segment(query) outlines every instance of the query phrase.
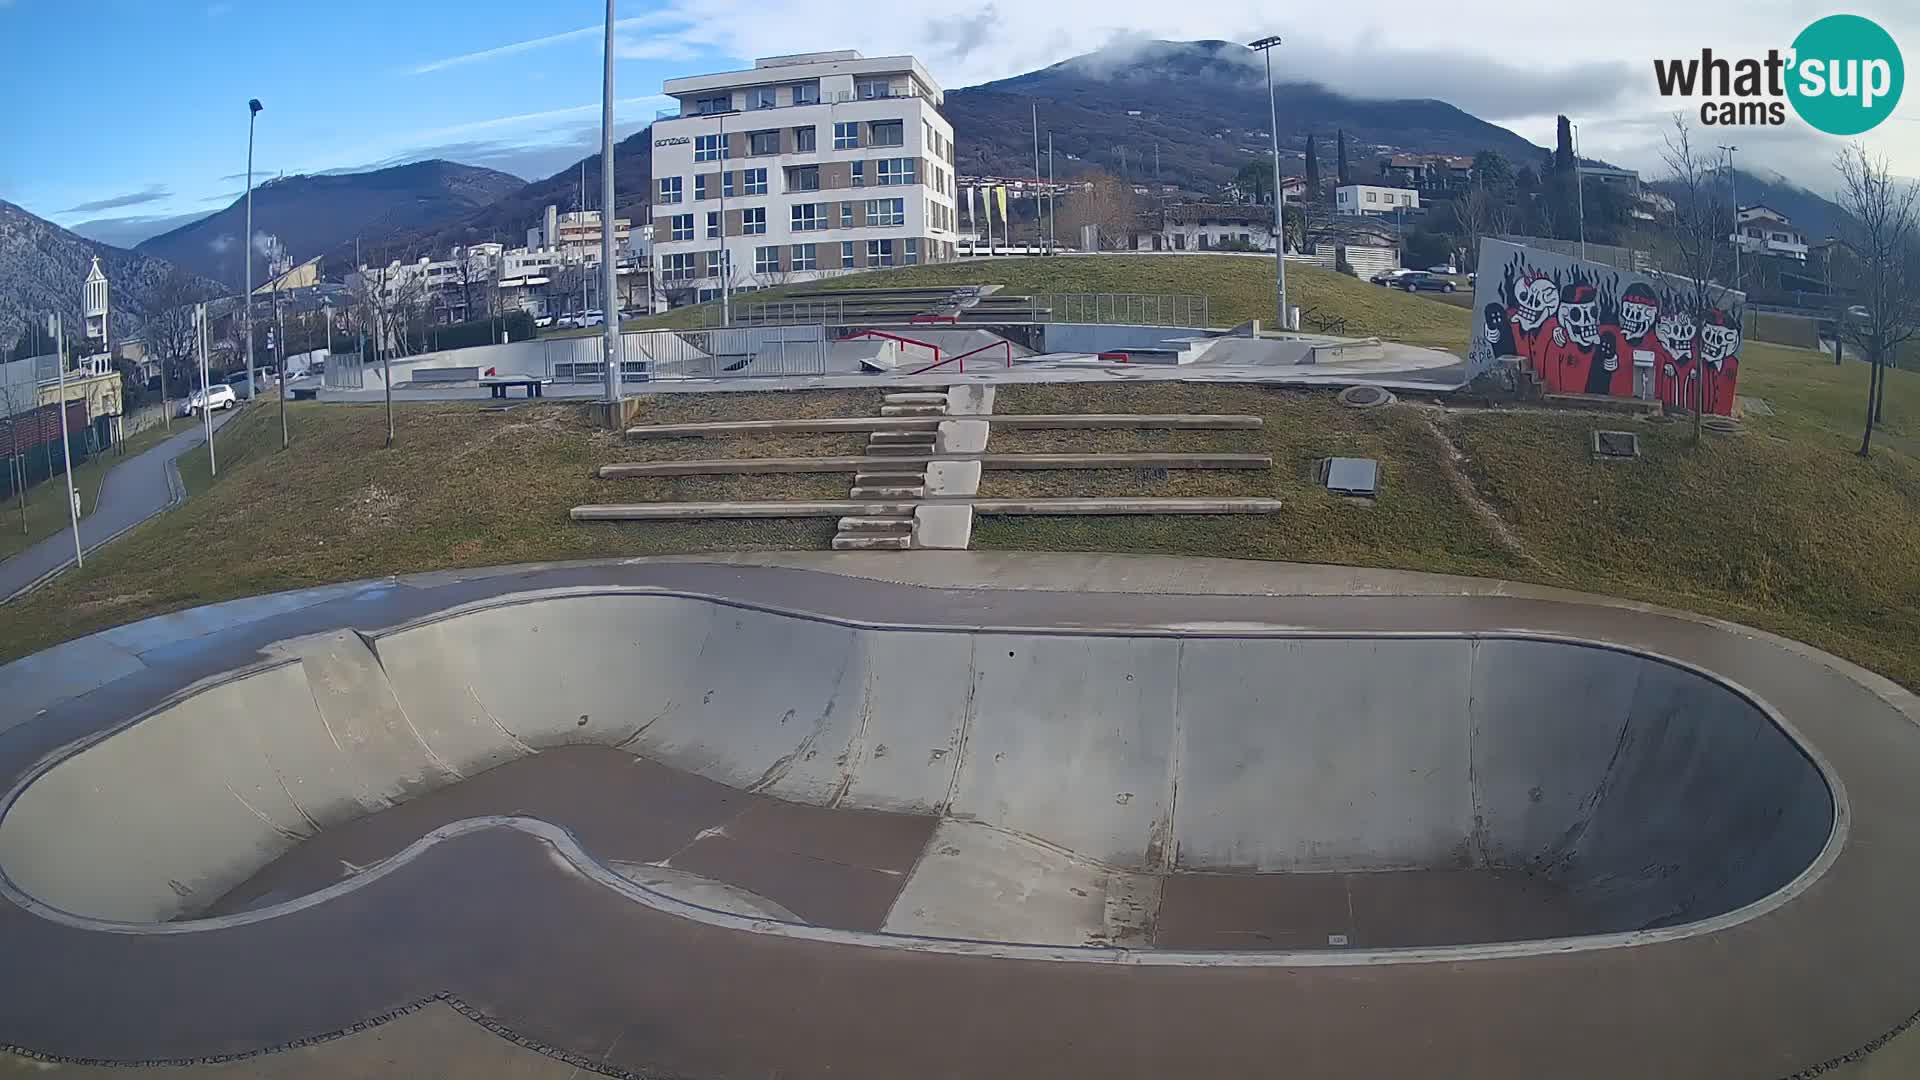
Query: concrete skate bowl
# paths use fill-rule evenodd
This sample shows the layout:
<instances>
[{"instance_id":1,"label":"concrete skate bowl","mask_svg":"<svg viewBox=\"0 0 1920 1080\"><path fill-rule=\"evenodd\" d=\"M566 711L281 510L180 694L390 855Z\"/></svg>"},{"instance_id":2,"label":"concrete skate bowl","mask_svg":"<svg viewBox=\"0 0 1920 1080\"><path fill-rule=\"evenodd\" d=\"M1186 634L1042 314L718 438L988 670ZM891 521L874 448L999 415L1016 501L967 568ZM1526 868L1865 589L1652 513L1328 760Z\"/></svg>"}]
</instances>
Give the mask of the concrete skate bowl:
<instances>
[{"instance_id":1,"label":"concrete skate bowl","mask_svg":"<svg viewBox=\"0 0 1920 1080\"><path fill-rule=\"evenodd\" d=\"M0 816L0 870L19 901L79 924L275 918L362 872L451 821L529 813L526 793L495 785L486 802L459 798L514 770L611 754L667 784L696 783L816 815L798 827L822 835L906 820L914 845L876 913L836 924L879 937L984 939L1010 943L1354 955L1365 949L1591 948L1739 923L1805 887L1836 831L1836 786L1767 709L1710 675L1650 656L1592 644L1509 635L1092 634L884 628L657 592L592 591L505 597L374 635L343 632L281 643L276 659L195 687L26 775ZM771 933L785 920L822 924L749 867L738 873L694 870L693 905L735 889ZM323 845L384 820L413 820L415 830L349 859ZM597 807L617 820L678 811L607 792ZM229 895L322 849L320 876L290 871L243 903ZM623 874L644 896L679 864L634 856L659 873ZM560 822L596 860L607 825ZM1358 934L1320 909L1366 907ZM1058 901L1088 907L1039 919L1022 909Z\"/></svg>"}]
</instances>

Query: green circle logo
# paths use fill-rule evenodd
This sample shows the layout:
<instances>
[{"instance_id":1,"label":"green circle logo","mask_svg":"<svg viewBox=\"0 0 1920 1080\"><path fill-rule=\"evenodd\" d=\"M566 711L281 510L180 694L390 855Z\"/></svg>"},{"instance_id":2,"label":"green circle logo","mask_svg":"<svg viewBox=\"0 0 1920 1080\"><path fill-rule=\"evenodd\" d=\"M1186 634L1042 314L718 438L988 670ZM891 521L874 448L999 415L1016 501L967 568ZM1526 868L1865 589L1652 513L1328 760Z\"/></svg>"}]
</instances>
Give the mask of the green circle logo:
<instances>
[{"instance_id":1,"label":"green circle logo","mask_svg":"<svg viewBox=\"0 0 1920 1080\"><path fill-rule=\"evenodd\" d=\"M1870 130L1891 114L1901 96L1904 80L1902 57L1894 40L1879 24L1858 15L1831 15L1812 23L1793 40L1794 64L1788 79L1787 94L1799 116L1817 130L1836 135L1855 135Z\"/></svg>"}]
</instances>

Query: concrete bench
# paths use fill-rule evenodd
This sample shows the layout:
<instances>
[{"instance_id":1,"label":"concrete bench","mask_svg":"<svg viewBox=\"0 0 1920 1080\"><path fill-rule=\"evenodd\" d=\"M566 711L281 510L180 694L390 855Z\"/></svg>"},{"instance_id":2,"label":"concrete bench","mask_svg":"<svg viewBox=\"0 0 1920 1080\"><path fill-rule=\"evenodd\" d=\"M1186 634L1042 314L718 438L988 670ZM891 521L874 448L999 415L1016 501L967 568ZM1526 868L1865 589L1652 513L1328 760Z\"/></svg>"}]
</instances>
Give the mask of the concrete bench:
<instances>
[{"instance_id":1,"label":"concrete bench","mask_svg":"<svg viewBox=\"0 0 1920 1080\"><path fill-rule=\"evenodd\" d=\"M520 387L524 389L528 398L543 397L543 386L553 383L554 379L528 375L506 375L480 377L479 382L490 389L492 398L503 399L509 397L508 390L513 387Z\"/></svg>"},{"instance_id":2,"label":"concrete bench","mask_svg":"<svg viewBox=\"0 0 1920 1080\"><path fill-rule=\"evenodd\" d=\"M435 383L472 382L479 378L479 368L474 366L458 367L417 368L412 372L411 381L415 383Z\"/></svg>"}]
</instances>

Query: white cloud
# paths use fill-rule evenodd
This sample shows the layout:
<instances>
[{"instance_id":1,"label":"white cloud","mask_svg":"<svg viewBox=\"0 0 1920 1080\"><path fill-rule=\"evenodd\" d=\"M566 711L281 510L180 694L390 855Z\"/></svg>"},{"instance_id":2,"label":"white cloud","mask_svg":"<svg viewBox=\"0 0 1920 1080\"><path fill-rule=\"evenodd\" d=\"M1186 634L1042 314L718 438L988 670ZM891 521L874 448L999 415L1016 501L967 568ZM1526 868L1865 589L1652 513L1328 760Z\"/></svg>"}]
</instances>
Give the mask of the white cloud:
<instances>
[{"instance_id":1,"label":"white cloud","mask_svg":"<svg viewBox=\"0 0 1920 1080\"><path fill-rule=\"evenodd\" d=\"M596 25L506 44L424 63L411 69L413 74L426 74L454 67L494 60L556 45L585 40L600 40L604 35L604 23ZM650 13L644 16L615 19L616 35L621 29L640 28L659 24L662 20L661 13Z\"/></svg>"}]
</instances>

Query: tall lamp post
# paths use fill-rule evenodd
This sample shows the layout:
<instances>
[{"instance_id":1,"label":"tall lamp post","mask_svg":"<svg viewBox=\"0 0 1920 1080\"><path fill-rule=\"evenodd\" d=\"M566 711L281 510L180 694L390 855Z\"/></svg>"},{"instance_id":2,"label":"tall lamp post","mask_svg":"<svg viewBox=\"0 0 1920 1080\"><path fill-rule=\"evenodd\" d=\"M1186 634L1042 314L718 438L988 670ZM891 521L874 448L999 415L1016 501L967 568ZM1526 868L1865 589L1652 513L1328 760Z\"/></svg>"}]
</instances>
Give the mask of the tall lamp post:
<instances>
[{"instance_id":1,"label":"tall lamp post","mask_svg":"<svg viewBox=\"0 0 1920 1080\"><path fill-rule=\"evenodd\" d=\"M1739 291L1741 282L1740 261L1740 252L1743 245L1740 235L1740 221L1733 162L1733 155L1740 148L1736 145L1721 145L1717 147L1726 154L1726 168L1734 219L1731 240L1733 259L1733 288Z\"/></svg>"},{"instance_id":2,"label":"tall lamp post","mask_svg":"<svg viewBox=\"0 0 1920 1080\"><path fill-rule=\"evenodd\" d=\"M607 0L605 25L602 127L602 229L603 315L605 388L610 411L610 425L617 431L621 421L618 408L621 390L621 375L619 357L620 322L617 283L614 201L615 197L614 156L615 0Z\"/></svg>"},{"instance_id":3,"label":"tall lamp post","mask_svg":"<svg viewBox=\"0 0 1920 1080\"><path fill-rule=\"evenodd\" d=\"M1288 315L1284 253L1285 243L1282 186L1278 136L1277 109L1271 63L1271 49L1283 43L1280 36L1267 36L1249 43L1248 47L1262 52L1265 63L1270 109L1270 120L1273 160L1273 192L1275 252L1276 260L1276 311L1279 326L1284 330L1292 329Z\"/></svg>"},{"instance_id":4,"label":"tall lamp post","mask_svg":"<svg viewBox=\"0 0 1920 1080\"><path fill-rule=\"evenodd\" d=\"M1579 130L1577 124L1569 124L1573 142L1574 169L1575 175L1579 237L1581 256L1583 262L1587 260L1587 251L1584 227L1584 181L1581 172L1579 144Z\"/></svg>"},{"instance_id":5,"label":"tall lamp post","mask_svg":"<svg viewBox=\"0 0 1920 1080\"><path fill-rule=\"evenodd\" d=\"M249 396L257 393L257 384L251 316L252 302L251 256L253 245L252 183L255 119L263 107L259 99L249 99L248 106L250 111L247 163L247 181L245 218L246 234L243 241L245 265L245 295L243 299L244 325Z\"/></svg>"}]
</instances>

